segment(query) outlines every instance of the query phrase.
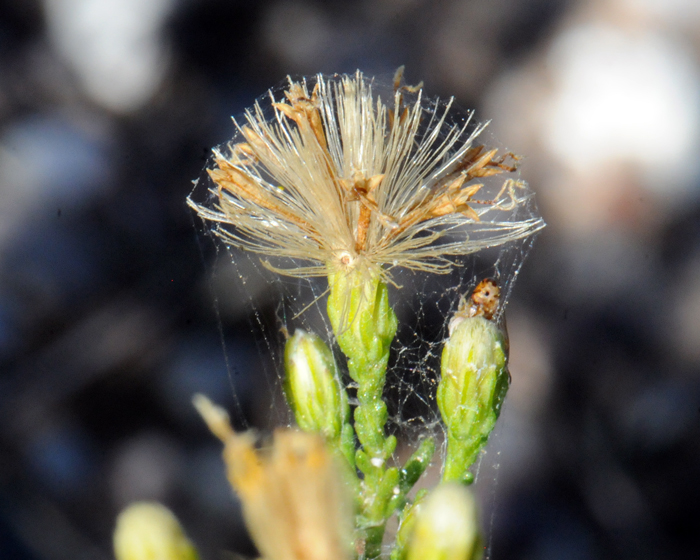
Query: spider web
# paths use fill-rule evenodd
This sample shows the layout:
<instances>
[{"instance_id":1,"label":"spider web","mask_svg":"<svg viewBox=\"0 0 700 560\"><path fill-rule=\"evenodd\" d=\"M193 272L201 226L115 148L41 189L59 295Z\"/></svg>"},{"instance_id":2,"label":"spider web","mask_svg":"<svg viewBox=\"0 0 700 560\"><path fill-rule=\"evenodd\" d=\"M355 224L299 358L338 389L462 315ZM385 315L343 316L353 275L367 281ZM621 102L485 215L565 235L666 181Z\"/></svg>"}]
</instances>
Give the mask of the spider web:
<instances>
[{"instance_id":1,"label":"spider web","mask_svg":"<svg viewBox=\"0 0 700 560\"><path fill-rule=\"evenodd\" d=\"M444 275L401 273L395 277L401 289L390 288L390 299L399 321L398 333L392 345L384 395L389 412L386 431L397 436L403 460L417 447L422 438L432 436L439 445L431 469L438 473L446 451L446 440L435 397L439 375L440 357L447 334L449 320L456 311L460 297L470 294L478 282L487 277L497 279L502 289L501 308L505 306L519 271L532 244L533 237L460 259L451 273ZM298 279L274 275L249 254L234 250L218 248L211 277L222 274L231 285L225 287L218 283L219 290L233 291L243 297L248 324L255 337L261 377L268 393L261 399L268 402L267 414L269 421L267 428L293 425L293 418L280 389L284 375L283 352L287 333L291 334L298 328L317 333L328 343L341 367L352 405L355 387L344 368L345 359L335 343L331 326L326 314L327 288L325 279ZM488 444L474 470L476 485L488 488L484 492L488 498L485 508L492 514L481 522L489 528L493 522L498 470L498 456L489 452L504 426L500 418ZM219 317L217 321L227 365L235 409L233 413L236 426L250 427L235 389L235 358L228 354L226 317ZM215 309L221 299L229 298L230 294L215 294ZM490 530L488 536L485 560L491 557ZM265 284L265 290L260 290L261 281ZM505 315L501 313L501 322L505 322Z\"/></svg>"},{"instance_id":2,"label":"spider web","mask_svg":"<svg viewBox=\"0 0 700 560\"><path fill-rule=\"evenodd\" d=\"M439 446L431 468L439 469L445 454L445 437L435 398L439 374L440 357L448 332L448 325L462 297L467 297L478 283L485 278L495 279L501 288L501 300L495 319L505 328L505 307L517 277L534 240L532 235L489 247L489 224L523 221L541 222L532 193L525 186L518 204L507 210L492 208L485 211L479 224L467 222L449 233L447 241L468 235L470 239L485 239L484 248L467 256L451 257L451 269L445 274L415 272L395 267L391 272L393 285L389 285L390 301L400 323L391 350L384 395L389 411L386 433L395 434L400 443L397 453L405 459L425 436L432 436ZM347 373L344 357L337 346L327 314L328 284L326 278L296 278L273 273L261 263L260 256L223 244L210 224L200 222L202 235L211 239L216 252L210 276L217 314L220 300L229 300L237 294L245 310L250 329L255 334L261 375L267 389L270 425L292 425L293 419L280 390L284 374L283 355L285 340L300 328L321 336L333 351L353 405L355 388ZM497 464L486 452L474 470L478 482L487 471L493 502L497 480ZM485 179L478 198L486 200L496 197L503 183L504 175ZM212 207L211 181L205 171L193 190L193 198L209 199L205 206ZM237 408L233 413L237 424L245 427L247 423L235 392L235 380L229 364L229 374ZM217 321L226 353L227 319L222 315ZM492 468L485 470L481 465L484 456ZM490 439L498 437L499 422ZM488 542L485 558L489 559L491 546ZM457 119L464 119L465 112L457 112ZM295 265L287 260L285 268Z\"/></svg>"},{"instance_id":3,"label":"spider web","mask_svg":"<svg viewBox=\"0 0 700 560\"><path fill-rule=\"evenodd\" d=\"M449 320L456 311L461 297L469 294L483 278L496 278L502 290L500 322L505 323L504 309L517 276L534 239L530 237L455 260L455 266L449 274L439 275L400 272L394 277L400 288L390 287L390 300L398 318L399 326L391 351L384 394L389 410L387 432L397 436L404 460L425 436L432 436L439 445L431 468L438 471L445 455L445 437L435 398L439 374L440 356L446 339ZM286 336L298 328L317 333L329 344L341 369L353 405L354 386L344 367L345 359L335 343L332 329L325 310L327 302L327 281L321 278L298 279L276 275L264 267L254 255L229 248L222 248L208 228L202 230L216 247L216 260L212 263L210 277L223 276L228 284L211 282L218 316L220 300L231 298L231 291L242 297L250 330L255 334L261 378L267 389L269 427L293 425L293 418L280 390L284 374L283 353ZM497 424L486 450L473 470L477 485L487 487L485 509L491 511L490 518L481 520L489 528L493 522L498 470L498 456L488 453L503 427L502 418ZM226 317L218 317L217 321L226 358L235 409L233 413L237 426L249 426L235 390L234 358L228 355ZM484 559L491 558L490 534Z\"/></svg>"}]
</instances>

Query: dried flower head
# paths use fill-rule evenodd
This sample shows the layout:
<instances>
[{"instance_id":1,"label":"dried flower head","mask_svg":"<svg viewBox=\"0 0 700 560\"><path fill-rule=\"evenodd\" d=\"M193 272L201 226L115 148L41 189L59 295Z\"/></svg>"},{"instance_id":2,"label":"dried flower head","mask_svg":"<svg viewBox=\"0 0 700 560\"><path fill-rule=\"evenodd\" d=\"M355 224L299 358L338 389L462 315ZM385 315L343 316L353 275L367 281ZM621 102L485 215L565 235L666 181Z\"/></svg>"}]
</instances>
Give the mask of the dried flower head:
<instances>
[{"instance_id":1,"label":"dried flower head","mask_svg":"<svg viewBox=\"0 0 700 560\"><path fill-rule=\"evenodd\" d=\"M290 258L265 265L280 273L296 277L321 276L344 270L366 270L390 281L390 269L397 266L420 271L447 272L454 263L449 259L528 236L543 227L543 220L528 208L531 193L522 181L508 177L489 192L483 178L515 171L519 158L511 153L498 155L497 150L474 144L483 127L470 125L472 114L456 110L452 98L446 102L426 99L421 88L401 86L401 68L384 98L362 74L322 76L295 81L290 78L281 96L272 90L245 113L244 123L235 122L240 134L223 150L214 150L213 167L207 170L213 182L213 204L207 206L188 201L202 217L217 223L216 232L229 244L270 257Z\"/></svg>"},{"instance_id":2,"label":"dried flower head","mask_svg":"<svg viewBox=\"0 0 700 560\"><path fill-rule=\"evenodd\" d=\"M262 557L266 560L349 560L352 541L352 513L351 502L335 459L319 435L287 429L276 429L270 446L256 449L254 434L233 432L226 412L202 395L195 395L193 402L211 430L224 444L223 455L229 481L241 500L247 527Z\"/></svg>"}]
</instances>

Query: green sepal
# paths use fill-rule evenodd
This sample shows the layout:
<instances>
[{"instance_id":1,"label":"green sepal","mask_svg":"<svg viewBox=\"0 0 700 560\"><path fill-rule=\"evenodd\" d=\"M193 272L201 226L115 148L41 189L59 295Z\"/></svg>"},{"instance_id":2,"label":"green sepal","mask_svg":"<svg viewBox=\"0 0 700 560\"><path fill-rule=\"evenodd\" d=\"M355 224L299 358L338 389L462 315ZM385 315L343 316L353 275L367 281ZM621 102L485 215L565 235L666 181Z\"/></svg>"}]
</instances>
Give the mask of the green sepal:
<instances>
[{"instance_id":1,"label":"green sepal","mask_svg":"<svg viewBox=\"0 0 700 560\"><path fill-rule=\"evenodd\" d=\"M348 423L345 423L341 431L340 440L340 452L354 471L355 468L355 434L352 425Z\"/></svg>"},{"instance_id":2,"label":"green sepal","mask_svg":"<svg viewBox=\"0 0 700 560\"><path fill-rule=\"evenodd\" d=\"M392 498L399 493L399 481L400 477L398 468L394 467L390 467L384 474L377 494L378 502L384 504L384 508L382 514L383 518L385 519L391 516L395 508L391 504Z\"/></svg>"},{"instance_id":3,"label":"green sepal","mask_svg":"<svg viewBox=\"0 0 700 560\"><path fill-rule=\"evenodd\" d=\"M390 435L385 439L384 446L384 452L385 458L390 458L396 449L397 445L397 439L394 435Z\"/></svg>"},{"instance_id":4,"label":"green sepal","mask_svg":"<svg viewBox=\"0 0 700 560\"><path fill-rule=\"evenodd\" d=\"M355 462L358 468L361 472L366 474L372 472L374 468L369 457L366 452L361 449L357 449L355 453Z\"/></svg>"}]
</instances>

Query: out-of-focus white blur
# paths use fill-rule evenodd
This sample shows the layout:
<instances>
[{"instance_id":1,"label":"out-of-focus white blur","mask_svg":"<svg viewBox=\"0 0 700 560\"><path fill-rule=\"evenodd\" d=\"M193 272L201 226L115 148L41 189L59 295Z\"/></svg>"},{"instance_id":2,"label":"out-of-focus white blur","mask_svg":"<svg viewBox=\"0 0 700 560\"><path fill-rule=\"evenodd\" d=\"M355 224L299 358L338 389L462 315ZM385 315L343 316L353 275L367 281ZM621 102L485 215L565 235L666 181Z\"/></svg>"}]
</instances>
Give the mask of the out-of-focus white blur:
<instances>
[{"instance_id":1,"label":"out-of-focus white blur","mask_svg":"<svg viewBox=\"0 0 700 560\"><path fill-rule=\"evenodd\" d=\"M693 57L685 45L661 33L636 29L628 30L607 24L592 23L574 26L555 38L545 59L552 76L554 90L543 123L543 138L547 149L556 157L580 174L612 161L624 162L637 168L646 188L657 190L661 196L688 187L697 174L699 160L695 156L700 150L700 77Z\"/></svg>"},{"instance_id":2,"label":"out-of-focus white blur","mask_svg":"<svg viewBox=\"0 0 700 560\"><path fill-rule=\"evenodd\" d=\"M173 0L44 0L49 35L57 51L78 77L87 94L98 104L116 112L127 113L138 109L148 102L157 90L167 70L169 61L169 50L162 36L162 28L173 7Z\"/></svg>"},{"instance_id":3,"label":"out-of-focus white blur","mask_svg":"<svg viewBox=\"0 0 700 560\"><path fill-rule=\"evenodd\" d=\"M671 6L664 6L662 18L655 3L624 0L607 4L581 4L579 11L555 30L542 48L523 63L500 74L485 97L488 116L493 118L498 137L509 143L509 147L528 154L527 174L540 187L540 200L552 226L568 236L584 239L601 234L653 232L687 201L697 199L700 174L700 91L699 48L693 32L682 32Z\"/></svg>"}]
</instances>

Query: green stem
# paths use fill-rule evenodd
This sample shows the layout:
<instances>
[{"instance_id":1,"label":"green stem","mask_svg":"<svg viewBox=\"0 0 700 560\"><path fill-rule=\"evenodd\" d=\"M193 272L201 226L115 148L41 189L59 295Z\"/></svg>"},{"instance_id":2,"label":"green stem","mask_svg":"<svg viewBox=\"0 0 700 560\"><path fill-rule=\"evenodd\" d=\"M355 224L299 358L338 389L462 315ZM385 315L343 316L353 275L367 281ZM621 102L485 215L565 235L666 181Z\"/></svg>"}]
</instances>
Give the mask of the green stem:
<instances>
[{"instance_id":1,"label":"green stem","mask_svg":"<svg viewBox=\"0 0 700 560\"><path fill-rule=\"evenodd\" d=\"M400 480L396 467L387 468L387 463L396 448L396 438L393 436L385 437L385 427L388 416L387 406L382 396L389 353L388 346L378 360L371 362L365 359L368 355L361 356L359 360L348 357L348 364L350 375L358 384L357 396L358 404L354 411L354 425L361 447L356 453L356 464L363 475L360 518L365 540L365 558L370 559L379 557L387 518L392 514L387 507Z\"/></svg>"},{"instance_id":2,"label":"green stem","mask_svg":"<svg viewBox=\"0 0 700 560\"><path fill-rule=\"evenodd\" d=\"M385 437L385 427L388 417L387 407L383 397L390 346L397 330L397 319L389 304L387 287L380 279L379 274L365 269L353 269L329 273L330 293L328 303L328 313L339 345L347 359L349 375L358 384L357 395L358 404L354 412L354 426L360 445L355 457L357 467L363 475L358 526L365 541L364 557L370 559L379 557L386 520L392 513L389 506L399 484L399 472L395 467L387 468L387 463L396 448L396 437Z\"/></svg>"}]
</instances>

